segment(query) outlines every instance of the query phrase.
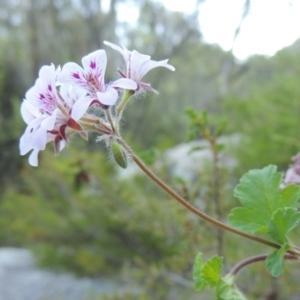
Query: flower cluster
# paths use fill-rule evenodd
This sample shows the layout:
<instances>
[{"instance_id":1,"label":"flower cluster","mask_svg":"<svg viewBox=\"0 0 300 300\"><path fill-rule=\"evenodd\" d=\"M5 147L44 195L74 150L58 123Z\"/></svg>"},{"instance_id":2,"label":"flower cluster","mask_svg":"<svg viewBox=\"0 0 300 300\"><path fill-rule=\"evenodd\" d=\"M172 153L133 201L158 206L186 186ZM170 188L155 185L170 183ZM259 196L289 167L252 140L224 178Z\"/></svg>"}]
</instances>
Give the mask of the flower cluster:
<instances>
[{"instance_id":1,"label":"flower cluster","mask_svg":"<svg viewBox=\"0 0 300 300\"><path fill-rule=\"evenodd\" d=\"M98 50L82 58L82 67L72 61L67 63L61 68L56 68L53 64L49 66L44 66L40 69L39 76L33 87L29 89L21 106L21 113L27 127L20 140L20 154L24 155L30 152L29 163L33 166L38 166L38 153L46 148L48 142L53 142L55 153L60 152L68 143L71 136L77 133L82 137L87 139L89 131L94 131L101 135L98 139L113 143L118 135L118 123L123 109L130 96L141 90L155 91L150 84L142 82L142 78L152 69L158 67L164 67L174 72L174 67L168 64L168 60L158 61L153 61L150 56L141 54L136 51L130 51L123 46L123 49L109 42L103 42L107 45L121 53L125 61L125 71L119 71L121 78L109 83L104 82L107 61L106 50ZM103 112L101 117L94 115L91 107L96 107ZM118 101L123 94L123 100ZM111 109L114 105L118 109Z\"/></svg>"}]
</instances>

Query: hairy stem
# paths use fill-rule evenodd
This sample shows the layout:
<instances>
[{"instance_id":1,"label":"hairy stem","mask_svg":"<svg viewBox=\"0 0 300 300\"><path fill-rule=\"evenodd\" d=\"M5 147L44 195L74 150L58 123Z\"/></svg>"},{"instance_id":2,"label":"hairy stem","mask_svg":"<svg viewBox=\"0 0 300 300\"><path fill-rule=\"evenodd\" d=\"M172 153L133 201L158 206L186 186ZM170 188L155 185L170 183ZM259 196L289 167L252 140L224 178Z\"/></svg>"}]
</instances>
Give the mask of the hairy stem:
<instances>
[{"instance_id":1,"label":"hairy stem","mask_svg":"<svg viewBox=\"0 0 300 300\"><path fill-rule=\"evenodd\" d=\"M115 132L115 128L114 123L112 118L111 113L109 109L106 109L105 111L107 118L107 119L111 126L113 132Z\"/></svg>"},{"instance_id":2,"label":"hairy stem","mask_svg":"<svg viewBox=\"0 0 300 300\"><path fill-rule=\"evenodd\" d=\"M142 171L166 192L189 210L201 218L222 229L244 237L249 239L269 246L277 249L281 248L281 245L275 243L253 235L242 231L221 222L207 215L189 203L179 195L159 178L149 169L147 167L135 154L127 144L119 137L118 141L124 148L128 153L128 154L132 156L133 161L139 166ZM293 249L289 249L287 252L291 254L300 256L299 252Z\"/></svg>"},{"instance_id":3,"label":"hairy stem","mask_svg":"<svg viewBox=\"0 0 300 300\"><path fill-rule=\"evenodd\" d=\"M123 94L123 97L120 103L117 108L117 119L120 120L122 116L123 111L125 107L125 106L130 98L134 93L134 91L130 90L125 90Z\"/></svg>"},{"instance_id":4,"label":"hairy stem","mask_svg":"<svg viewBox=\"0 0 300 300\"><path fill-rule=\"evenodd\" d=\"M262 254L264 255L259 255L248 258L240 262L232 268L232 269L229 274L234 276L244 267L250 264L257 262L266 260L266 259L268 256L268 254ZM284 254L284 259L293 260L299 260L299 259L296 255L286 254L285 256Z\"/></svg>"}]
</instances>

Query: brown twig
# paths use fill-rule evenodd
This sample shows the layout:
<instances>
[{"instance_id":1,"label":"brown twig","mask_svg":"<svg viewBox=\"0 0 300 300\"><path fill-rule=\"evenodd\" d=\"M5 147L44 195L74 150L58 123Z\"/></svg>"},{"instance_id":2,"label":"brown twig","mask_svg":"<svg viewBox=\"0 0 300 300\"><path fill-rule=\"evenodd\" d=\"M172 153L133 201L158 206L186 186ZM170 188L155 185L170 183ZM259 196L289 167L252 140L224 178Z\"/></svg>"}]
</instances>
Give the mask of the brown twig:
<instances>
[{"instance_id":1,"label":"brown twig","mask_svg":"<svg viewBox=\"0 0 300 300\"><path fill-rule=\"evenodd\" d=\"M189 210L201 218L222 229L244 237L257 242L277 249L281 249L281 245L275 243L253 235L242 231L221 222L207 215L192 205L184 199L179 195L159 178L149 169L147 167L135 154L127 144L120 137L117 141L122 145L129 155L131 155L133 160L140 168L144 173L171 196L184 206ZM297 250L293 249L289 249L287 252L296 256L300 256L300 254Z\"/></svg>"}]
</instances>

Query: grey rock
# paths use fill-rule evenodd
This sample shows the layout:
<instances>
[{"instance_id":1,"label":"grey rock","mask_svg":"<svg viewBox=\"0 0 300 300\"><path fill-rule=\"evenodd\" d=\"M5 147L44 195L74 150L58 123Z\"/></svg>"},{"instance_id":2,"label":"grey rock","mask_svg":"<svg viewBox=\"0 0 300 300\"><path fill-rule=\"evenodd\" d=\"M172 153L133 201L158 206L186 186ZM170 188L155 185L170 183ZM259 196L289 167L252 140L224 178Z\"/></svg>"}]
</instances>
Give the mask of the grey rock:
<instances>
[{"instance_id":1,"label":"grey rock","mask_svg":"<svg viewBox=\"0 0 300 300\"><path fill-rule=\"evenodd\" d=\"M0 300L83 300L92 299L96 296L105 294L114 293L121 290L115 281L104 279L95 279L85 278L79 279L69 274L57 274L50 271L38 269L35 265L35 261L31 252L25 249L5 248L0 248Z\"/></svg>"}]
</instances>

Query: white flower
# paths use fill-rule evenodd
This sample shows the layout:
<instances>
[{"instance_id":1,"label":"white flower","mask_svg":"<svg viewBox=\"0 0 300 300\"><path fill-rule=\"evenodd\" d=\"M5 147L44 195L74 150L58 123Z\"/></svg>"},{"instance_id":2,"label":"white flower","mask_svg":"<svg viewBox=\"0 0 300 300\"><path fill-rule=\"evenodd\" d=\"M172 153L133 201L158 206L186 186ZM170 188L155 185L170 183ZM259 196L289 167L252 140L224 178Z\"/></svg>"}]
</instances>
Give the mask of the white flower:
<instances>
[{"instance_id":1,"label":"white flower","mask_svg":"<svg viewBox=\"0 0 300 300\"><path fill-rule=\"evenodd\" d=\"M24 120L28 125L20 141L20 150L22 156L32 149L44 150L47 143L47 131L53 131L58 112L57 104L58 97L55 80L56 80L56 71L54 65L50 66L43 66L39 73L39 77L36 81L34 86L26 92L26 97L21 106L21 114Z\"/></svg>"},{"instance_id":2,"label":"white flower","mask_svg":"<svg viewBox=\"0 0 300 300\"><path fill-rule=\"evenodd\" d=\"M37 158L39 151L44 150L47 143L54 141L55 152L59 152L67 143L67 136L66 131L67 127L79 132L84 135L83 129L78 122L79 118L73 113L72 109L75 102L80 100L86 94L71 87L60 86L61 95L58 92L56 86L57 71L53 65L42 67L39 73L39 77L36 81L34 86L26 93L26 97L21 106L21 114L27 126L26 130L20 139L20 154L24 155L31 151L32 152L29 158L29 163L36 167L38 163Z\"/></svg>"},{"instance_id":3,"label":"white flower","mask_svg":"<svg viewBox=\"0 0 300 300\"><path fill-rule=\"evenodd\" d=\"M145 90L155 91L149 83L142 82L142 78L151 70L158 67L164 67L172 71L175 71L175 69L172 65L168 64L168 59L160 61L153 61L150 56L141 54L135 50L130 51L123 46L123 50L122 48L110 42L104 41L104 44L121 53L125 61L126 69L125 73L119 71L122 77L130 79L136 82L138 86L137 89L142 88L147 89Z\"/></svg>"},{"instance_id":4,"label":"white flower","mask_svg":"<svg viewBox=\"0 0 300 300\"><path fill-rule=\"evenodd\" d=\"M87 92L87 97L82 98L75 103L73 108L74 114L78 119L82 116L92 104L97 103L103 106L102 107L114 105L118 98L117 88L128 89L135 89L137 84L133 81L128 79L120 79L115 81L108 85L105 85L104 78L106 69L107 59L106 54L104 50L98 50L82 58L82 62L83 68L77 64L72 62L66 63L63 67L61 72L58 77L58 81L61 83L65 83L80 87Z\"/></svg>"}]
</instances>

